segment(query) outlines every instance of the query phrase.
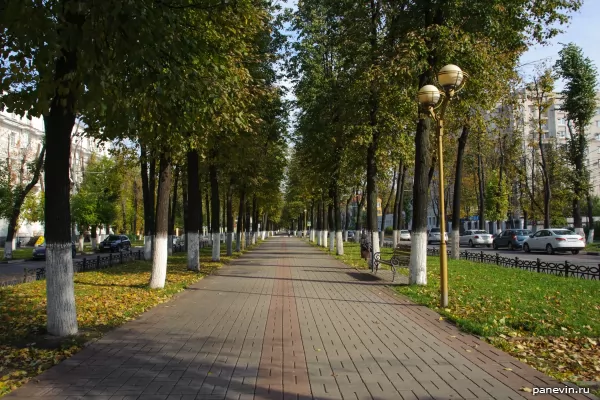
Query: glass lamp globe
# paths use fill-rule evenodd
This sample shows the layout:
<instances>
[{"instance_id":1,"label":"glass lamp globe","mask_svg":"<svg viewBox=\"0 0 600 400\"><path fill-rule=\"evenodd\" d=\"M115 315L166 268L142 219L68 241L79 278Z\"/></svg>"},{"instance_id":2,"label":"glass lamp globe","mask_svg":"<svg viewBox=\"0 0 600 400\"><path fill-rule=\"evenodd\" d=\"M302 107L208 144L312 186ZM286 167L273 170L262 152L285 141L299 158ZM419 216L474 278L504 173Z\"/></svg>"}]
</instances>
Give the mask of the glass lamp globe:
<instances>
[{"instance_id":1,"label":"glass lamp globe","mask_svg":"<svg viewBox=\"0 0 600 400\"><path fill-rule=\"evenodd\" d=\"M418 99L419 103L425 106L433 106L438 103L440 97L440 93L437 87L433 85L425 85L419 90L418 95Z\"/></svg>"},{"instance_id":2,"label":"glass lamp globe","mask_svg":"<svg viewBox=\"0 0 600 400\"><path fill-rule=\"evenodd\" d=\"M458 87L462 82L464 78L464 74L462 70L458 66L451 64L445 66L439 71L438 76L438 81L442 87L448 89L452 89Z\"/></svg>"}]
</instances>

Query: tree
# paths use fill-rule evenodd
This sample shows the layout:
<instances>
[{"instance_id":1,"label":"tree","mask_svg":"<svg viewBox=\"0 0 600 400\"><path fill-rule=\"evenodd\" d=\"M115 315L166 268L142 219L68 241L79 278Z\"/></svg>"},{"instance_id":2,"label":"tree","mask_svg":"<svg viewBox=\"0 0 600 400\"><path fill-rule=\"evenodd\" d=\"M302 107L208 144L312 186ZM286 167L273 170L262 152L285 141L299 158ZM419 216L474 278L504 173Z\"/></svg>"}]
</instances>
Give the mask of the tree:
<instances>
[{"instance_id":1,"label":"tree","mask_svg":"<svg viewBox=\"0 0 600 400\"><path fill-rule=\"evenodd\" d=\"M46 149L45 144L40 144L37 152L33 161L29 161L31 150L28 145L21 153L19 158L21 158L19 168L15 171L10 162L6 171L9 175L5 179L4 199L10 206L0 209L1 212L0 217L8 219L8 227L4 253L4 258L8 260L12 260L12 252L14 244L15 235L18 229L19 220L24 202L30 192L38 182L43 166Z\"/></svg>"},{"instance_id":2,"label":"tree","mask_svg":"<svg viewBox=\"0 0 600 400\"><path fill-rule=\"evenodd\" d=\"M562 98L562 104L560 108L566 112L567 126L569 133L568 144L569 158L574 168L572 179L573 196L572 200L574 227L578 233L583 234L581 212L581 200L587 196L589 223L589 228L593 227L592 203L590 193L589 173L586 168L585 161L588 146L586 134L586 129L593 117L597 108L596 93L598 84L597 71L591 60L584 56L582 49L573 43L565 44L559 54L559 58L555 65L557 76L565 80L565 89L561 92ZM590 229L592 239L594 229Z\"/></svg>"}]
</instances>

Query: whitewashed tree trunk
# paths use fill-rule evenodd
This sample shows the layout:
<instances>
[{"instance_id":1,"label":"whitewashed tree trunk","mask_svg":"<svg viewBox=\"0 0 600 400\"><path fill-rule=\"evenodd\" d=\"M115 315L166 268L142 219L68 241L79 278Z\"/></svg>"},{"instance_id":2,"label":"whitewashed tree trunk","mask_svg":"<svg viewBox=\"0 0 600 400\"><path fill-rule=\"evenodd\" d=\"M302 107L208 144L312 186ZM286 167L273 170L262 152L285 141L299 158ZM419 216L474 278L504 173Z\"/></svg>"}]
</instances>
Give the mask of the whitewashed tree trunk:
<instances>
[{"instance_id":1,"label":"whitewashed tree trunk","mask_svg":"<svg viewBox=\"0 0 600 400\"><path fill-rule=\"evenodd\" d=\"M147 261L152 259L152 243L154 238L153 234L152 236L145 236L144 239L144 260L148 260Z\"/></svg>"},{"instance_id":2,"label":"whitewashed tree trunk","mask_svg":"<svg viewBox=\"0 0 600 400\"><path fill-rule=\"evenodd\" d=\"M234 233L233 232L229 232L227 233L226 244L226 252L227 256L231 256L233 253L233 237Z\"/></svg>"},{"instance_id":3,"label":"whitewashed tree trunk","mask_svg":"<svg viewBox=\"0 0 600 400\"><path fill-rule=\"evenodd\" d=\"M385 232L383 231L381 232L380 241L380 247L383 248L384 246Z\"/></svg>"},{"instance_id":4,"label":"whitewashed tree trunk","mask_svg":"<svg viewBox=\"0 0 600 400\"><path fill-rule=\"evenodd\" d=\"M328 246L328 242L327 238L328 234L328 231L324 230L322 232L322 240L321 245L326 248Z\"/></svg>"},{"instance_id":5,"label":"whitewashed tree trunk","mask_svg":"<svg viewBox=\"0 0 600 400\"><path fill-rule=\"evenodd\" d=\"M218 233L213 233L213 244L214 242L212 249L212 261L220 261L220 243L219 238L220 234Z\"/></svg>"},{"instance_id":6,"label":"whitewashed tree trunk","mask_svg":"<svg viewBox=\"0 0 600 400\"><path fill-rule=\"evenodd\" d=\"M588 236L587 243L593 243L594 235L594 229L590 229L588 233Z\"/></svg>"},{"instance_id":7,"label":"whitewashed tree trunk","mask_svg":"<svg viewBox=\"0 0 600 400\"><path fill-rule=\"evenodd\" d=\"M344 253L344 242L343 238L342 233L341 231L337 231L336 234L336 248L337 246L336 253L338 255L343 255ZM347 233L346 231L346 235L347 237Z\"/></svg>"},{"instance_id":8,"label":"whitewashed tree trunk","mask_svg":"<svg viewBox=\"0 0 600 400\"><path fill-rule=\"evenodd\" d=\"M77 334L78 330L73 275L72 249L71 242L59 244L46 243L46 284L48 301L47 304L47 328L49 333L56 336L65 336Z\"/></svg>"},{"instance_id":9,"label":"whitewashed tree trunk","mask_svg":"<svg viewBox=\"0 0 600 400\"><path fill-rule=\"evenodd\" d=\"M168 255L172 255L173 253L173 237L172 235L168 235L168 242L167 240L168 248Z\"/></svg>"},{"instance_id":10,"label":"whitewashed tree trunk","mask_svg":"<svg viewBox=\"0 0 600 400\"><path fill-rule=\"evenodd\" d=\"M199 233L195 232L188 232L188 247L187 252L188 264L187 269L195 271L200 271L200 264L199 237Z\"/></svg>"},{"instance_id":11,"label":"whitewashed tree trunk","mask_svg":"<svg viewBox=\"0 0 600 400\"><path fill-rule=\"evenodd\" d=\"M413 231L411 238L412 244L411 248L410 271L409 282L410 284L425 285L427 284L427 231Z\"/></svg>"},{"instance_id":12,"label":"whitewashed tree trunk","mask_svg":"<svg viewBox=\"0 0 600 400\"><path fill-rule=\"evenodd\" d=\"M392 241L394 248L399 242L399 231L397 230L393 230L392 237Z\"/></svg>"},{"instance_id":13,"label":"whitewashed tree trunk","mask_svg":"<svg viewBox=\"0 0 600 400\"><path fill-rule=\"evenodd\" d=\"M84 251L84 238L83 234L80 234L79 237L78 242L79 248L79 250L82 254Z\"/></svg>"},{"instance_id":14,"label":"whitewashed tree trunk","mask_svg":"<svg viewBox=\"0 0 600 400\"><path fill-rule=\"evenodd\" d=\"M334 252L335 248L335 232L331 231L329 233L329 250L332 252Z\"/></svg>"},{"instance_id":15,"label":"whitewashed tree trunk","mask_svg":"<svg viewBox=\"0 0 600 400\"><path fill-rule=\"evenodd\" d=\"M241 250L241 234L240 232L236 232L236 252L240 252Z\"/></svg>"},{"instance_id":16,"label":"whitewashed tree trunk","mask_svg":"<svg viewBox=\"0 0 600 400\"><path fill-rule=\"evenodd\" d=\"M12 240L10 241L11 245L13 251L16 250L16 231L15 234Z\"/></svg>"},{"instance_id":17,"label":"whitewashed tree trunk","mask_svg":"<svg viewBox=\"0 0 600 400\"><path fill-rule=\"evenodd\" d=\"M152 257L153 262L152 271L150 282L150 289L164 288L166 278L167 270L168 246L168 235L159 233L154 237L155 247Z\"/></svg>"},{"instance_id":18,"label":"whitewashed tree trunk","mask_svg":"<svg viewBox=\"0 0 600 400\"><path fill-rule=\"evenodd\" d=\"M91 238L91 246L93 251L95 251L97 248L97 238Z\"/></svg>"},{"instance_id":19,"label":"whitewashed tree trunk","mask_svg":"<svg viewBox=\"0 0 600 400\"><path fill-rule=\"evenodd\" d=\"M13 251L12 241L6 241L4 247L4 258L7 260L11 260Z\"/></svg>"},{"instance_id":20,"label":"whitewashed tree trunk","mask_svg":"<svg viewBox=\"0 0 600 400\"><path fill-rule=\"evenodd\" d=\"M459 259L460 247L460 231L457 229L451 231L450 234L451 256L452 259Z\"/></svg>"},{"instance_id":21,"label":"whitewashed tree trunk","mask_svg":"<svg viewBox=\"0 0 600 400\"><path fill-rule=\"evenodd\" d=\"M373 251L373 253L377 253L380 252L380 248L379 233L378 231L375 231L371 233L372 237Z\"/></svg>"},{"instance_id":22,"label":"whitewashed tree trunk","mask_svg":"<svg viewBox=\"0 0 600 400\"><path fill-rule=\"evenodd\" d=\"M574 229L576 234L580 235L581 237L585 238L585 233L583 228L576 228ZM536 230L537 232L537 229Z\"/></svg>"}]
</instances>

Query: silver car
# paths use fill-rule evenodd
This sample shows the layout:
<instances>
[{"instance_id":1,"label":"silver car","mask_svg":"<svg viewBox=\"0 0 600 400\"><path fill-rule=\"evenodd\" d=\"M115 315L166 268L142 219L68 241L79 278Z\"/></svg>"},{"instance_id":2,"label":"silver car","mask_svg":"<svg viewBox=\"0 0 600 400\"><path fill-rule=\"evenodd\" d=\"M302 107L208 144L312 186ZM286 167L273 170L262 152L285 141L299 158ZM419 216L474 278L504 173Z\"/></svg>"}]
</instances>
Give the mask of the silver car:
<instances>
[{"instance_id":1,"label":"silver car","mask_svg":"<svg viewBox=\"0 0 600 400\"><path fill-rule=\"evenodd\" d=\"M437 243L441 243L441 233L440 228L431 228L428 235L428 244ZM444 235L445 241L446 244L448 241L448 235L446 231Z\"/></svg>"}]
</instances>

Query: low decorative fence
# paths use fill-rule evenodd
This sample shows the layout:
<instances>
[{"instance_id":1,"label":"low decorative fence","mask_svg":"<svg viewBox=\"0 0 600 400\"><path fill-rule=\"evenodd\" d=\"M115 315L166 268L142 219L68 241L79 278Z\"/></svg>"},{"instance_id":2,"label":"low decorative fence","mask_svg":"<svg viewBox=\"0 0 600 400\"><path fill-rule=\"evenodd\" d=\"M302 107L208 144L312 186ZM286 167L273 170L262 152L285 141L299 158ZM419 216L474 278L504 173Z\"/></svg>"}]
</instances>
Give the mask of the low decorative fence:
<instances>
[{"instance_id":1,"label":"low decorative fence","mask_svg":"<svg viewBox=\"0 0 600 400\"><path fill-rule=\"evenodd\" d=\"M497 253L494 254L482 251L478 252L470 252L465 250L459 253L459 259L511 268L516 268L539 273L545 273L568 278L572 277L595 280L600 280L600 264L592 266L577 265L566 260L563 262L551 262L543 261L538 258L534 260L519 259L519 257L505 257L501 256ZM439 248L428 249L428 255L435 256L439 256ZM452 251L448 251L449 256Z\"/></svg>"},{"instance_id":2,"label":"low decorative fence","mask_svg":"<svg viewBox=\"0 0 600 400\"><path fill-rule=\"evenodd\" d=\"M593 266L577 265L566 260L563 262L551 262L543 261L538 258L535 260L520 259L519 257L505 257L501 256L497 253L483 252L484 251L476 252L464 250L459 253L459 259L511 268L516 268L534 272L551 274L568 278L572 277L585 279L600 280L600 264ZM433 256L439 256L439 248L428 248L428 255ZM390 248L393 247L392 242L384 242L384 247ZM448 250L448 256L452 252Z\"/></svg>"}]
</instances>

